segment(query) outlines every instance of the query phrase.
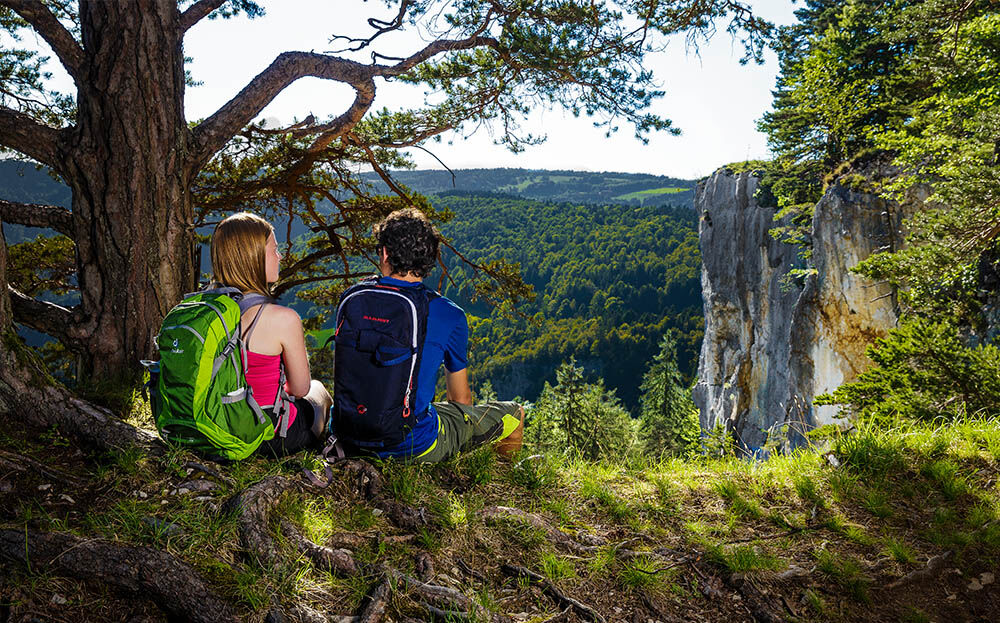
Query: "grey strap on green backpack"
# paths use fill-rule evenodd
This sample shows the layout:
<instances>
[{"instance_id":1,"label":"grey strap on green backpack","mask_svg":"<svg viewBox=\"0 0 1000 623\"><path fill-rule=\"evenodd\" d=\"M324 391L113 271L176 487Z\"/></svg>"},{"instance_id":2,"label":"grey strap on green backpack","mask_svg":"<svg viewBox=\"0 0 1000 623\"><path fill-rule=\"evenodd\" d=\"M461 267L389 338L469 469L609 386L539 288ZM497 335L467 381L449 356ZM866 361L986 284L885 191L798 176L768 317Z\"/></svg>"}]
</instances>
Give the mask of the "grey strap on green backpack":
<instances>
[{"instance_id":1,"label":"grey strap on green backpack","mask_svg":"<svg viewBox=\"0 0 1000 623\"><path fill-rule=\"evenodd\" d=\"M291 406L294 402L285 389L286 379L284 364L282 360L279 364L279 374L278 391L273 402L273 409L278 425L278 435L282 438L286 438L289 424ZM243 360L247 361L246 353L251 335L257 324L266 305L273 303L275 300L260 294L246 294L237 299L240 308L241 314L245 314L248 310L257 305L260 306L251 324L247 329L240 340L243 350Z\"/></svg>"}]
</instances>

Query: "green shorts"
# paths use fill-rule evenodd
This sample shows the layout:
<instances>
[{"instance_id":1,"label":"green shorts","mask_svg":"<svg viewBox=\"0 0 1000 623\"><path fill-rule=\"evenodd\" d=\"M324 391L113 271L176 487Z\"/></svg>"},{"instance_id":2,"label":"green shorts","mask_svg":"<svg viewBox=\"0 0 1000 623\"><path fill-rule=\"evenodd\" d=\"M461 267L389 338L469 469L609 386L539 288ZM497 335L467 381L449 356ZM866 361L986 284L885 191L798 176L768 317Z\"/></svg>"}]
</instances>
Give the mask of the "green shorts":
<instances>
[{"instance_id":1,"label":"green shorts","mask_svg":"<svg viewBox=\"0 0 1000 623\"><path fill-rule=\"evenodd\" d=\"M503 402L497 401L478 405L466 405L453 402L438 402L433 404L439 418L438 437L427 451L409 460L424 463L436 463L463 451L488 443L495 443L509 436L520 424L520 404L513 402Z\"/></svg>"}]
</instances>

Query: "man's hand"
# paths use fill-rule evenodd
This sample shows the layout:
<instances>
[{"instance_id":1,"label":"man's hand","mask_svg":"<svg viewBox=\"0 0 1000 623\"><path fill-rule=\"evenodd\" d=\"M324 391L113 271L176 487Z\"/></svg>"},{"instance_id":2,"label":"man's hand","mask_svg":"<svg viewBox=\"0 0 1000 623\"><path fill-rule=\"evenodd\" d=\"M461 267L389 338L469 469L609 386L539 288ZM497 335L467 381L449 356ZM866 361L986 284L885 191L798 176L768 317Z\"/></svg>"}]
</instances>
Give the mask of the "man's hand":
<instances>
[{"instance_id":1,"label":"man's hand","mask_svg":"<svg viewBox=\"0 0 1000 623\"><path fill-rule=\"evenodd\" d=\"M468 369L466 368L456 372L447 372L446 377L446 395L448 400L452 402L468 405L473 405L472 394L468 379Z\"/></svg>"}]
</instances>

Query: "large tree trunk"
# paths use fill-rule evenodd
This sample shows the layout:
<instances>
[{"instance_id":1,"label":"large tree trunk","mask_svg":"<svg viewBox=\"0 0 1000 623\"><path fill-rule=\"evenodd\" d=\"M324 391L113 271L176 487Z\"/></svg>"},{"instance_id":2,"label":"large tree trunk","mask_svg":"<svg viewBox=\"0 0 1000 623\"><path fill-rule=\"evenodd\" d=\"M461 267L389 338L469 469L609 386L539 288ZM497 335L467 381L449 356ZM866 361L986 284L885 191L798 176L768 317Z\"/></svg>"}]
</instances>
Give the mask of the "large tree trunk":
<instances>
[{"instance_id":1,"label":"large tree trunk","mask_svg":"<svg viewBox=\"0 0 1000 623\"><path fill-rule=\"evenodd\" d=\"M185 170L185 156L191 139L182 110L185 81L177 0L131 0L127 2L80 0L80 22L88 76L79 83L77 133L68 149L65 174L73 193L73 226L78 253L79 283L82 295L80 334L85 336L84 373L95 379L133 376L138 369L137 360L152 354L152 340L163 316L195 282L193 212L188 189L192 172Z\"/></svg>"},{"instance_id":2,"label":"large tree trunk","mask_svg":"<svg viewBox=\"0 0 1000 623\"><path fill-rule=\"evenodd\" d=\"M0 426L22 426L26 423L46 428L55 425L65 432L102 449L124 448L137 446L154 455L162 452L164 447L151 432L139 429L123 421L107 410L93 405L76 397L53 379L33 351L23 343L14 330L9 294L7 288L0 288ZM0 221L0 284L6 284L7 249Z\"/></svg>"}]
</instances>

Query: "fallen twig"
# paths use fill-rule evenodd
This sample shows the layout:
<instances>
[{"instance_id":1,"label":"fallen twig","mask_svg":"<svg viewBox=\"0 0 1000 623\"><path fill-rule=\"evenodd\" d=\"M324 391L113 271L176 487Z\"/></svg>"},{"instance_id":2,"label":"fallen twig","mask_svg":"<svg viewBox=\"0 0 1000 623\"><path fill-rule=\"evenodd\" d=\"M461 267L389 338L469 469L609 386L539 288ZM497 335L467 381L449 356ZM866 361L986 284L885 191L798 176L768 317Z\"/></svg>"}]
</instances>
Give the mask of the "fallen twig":
<instances>
[{"instance_id":1,"label":"fallen twig","mask_svg":"<svg viewBox=\"0 0 1000 623\"><path fill-rule=\"evenodd\" d=\"M505 563L501 565L501 571L510 576L528 579L541 585L543 591L555 600L561 606L571 606L581 615L597 623L607 623L602 615L583 603L562 593L550 580L526 568Z\"/></svg>"},{"instance_id":2,"label":"fallen twig","mask_svg":"<svg viewBox=\"0 0 1000 623\"><path fill-rule=\"evenodd\" d=\"M456 558L457 567L467 575L476 579L482 582L488 582L487 578L475 570L470 566L461 558Z\"/></svg>"},{"instance_id":3,"label":"fallen twig","mask_svg":"<svg viewBox=\"0 0 1000 623\"><path fill-rule=\"evenodd\" d=\"M85 481L74 476L53 468L47 466L35 460L25 456L3 450L0 450L0 464L5 465L17 471L24 472L36 472L47 479L79 488L85 486Z\"/></svg>"},{"instance_id":4,"label":"fallen twig","mask_svg":"<svg viewBox=\"0 0 1000 623\"><path fill-rule=\"evenodd\" d=\"M802 527L797 527L783 532L745 538L728 541L722 544L728 545L732 544L774 539L792 535L811 529L811 526L806 526Z\"/></svg>"},{"instance_id":5,"label":"fallen twig","mask_svg":"<svg viewBox=\"0 0 1000 623\"><path fill-rule=\"evenodd\" d=\"M218 471L203 464L195 462L186 462L182 467L202 472L207 475L227 484L232 484L233 480L225 476Z\"/></svg>"}]
</instances>

